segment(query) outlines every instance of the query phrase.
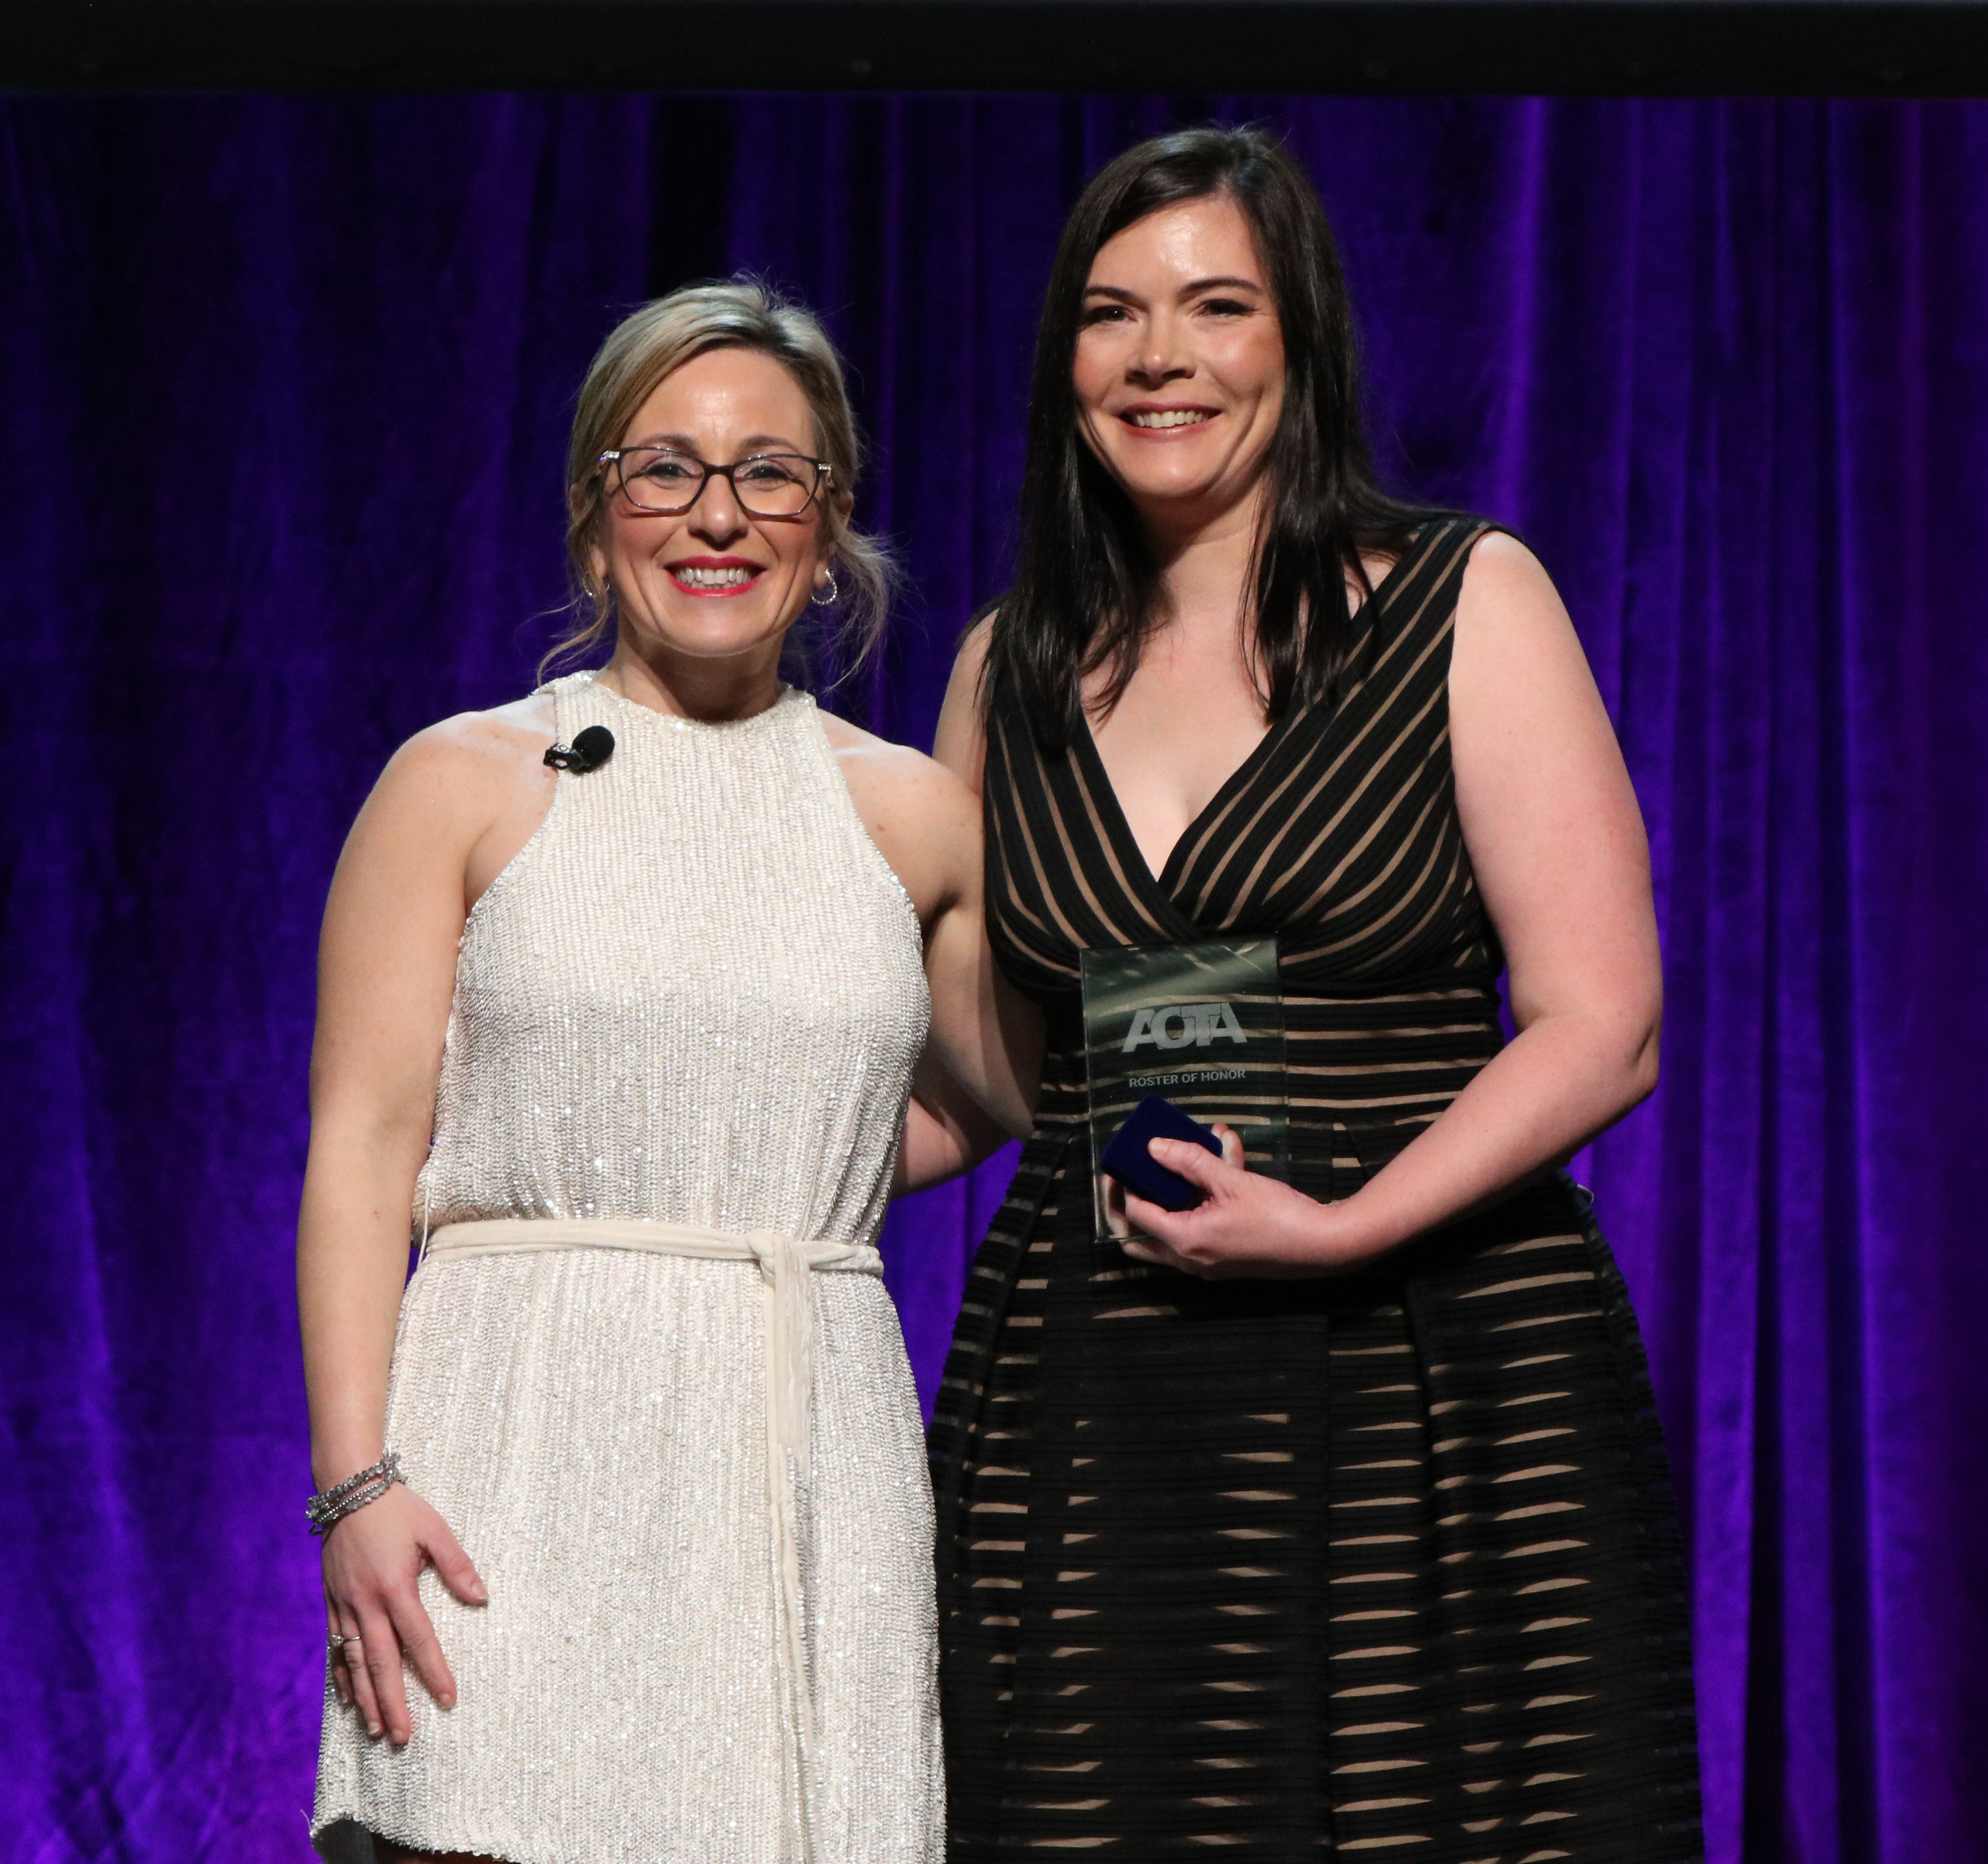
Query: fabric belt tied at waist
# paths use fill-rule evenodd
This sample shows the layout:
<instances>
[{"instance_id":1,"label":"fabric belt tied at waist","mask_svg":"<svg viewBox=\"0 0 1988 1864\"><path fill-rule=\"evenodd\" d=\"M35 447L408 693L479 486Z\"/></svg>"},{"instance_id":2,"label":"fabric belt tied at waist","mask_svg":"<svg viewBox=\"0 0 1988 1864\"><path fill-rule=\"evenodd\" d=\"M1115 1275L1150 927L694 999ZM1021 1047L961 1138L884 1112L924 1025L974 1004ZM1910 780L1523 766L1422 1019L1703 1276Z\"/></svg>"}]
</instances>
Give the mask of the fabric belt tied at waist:
<instances>
[{"instance_id":1,"label":"fabric belt tied at waist","mask_svg":"<svg viewBox=\"0 0 1988 1864\"><path fill-rule=\"evenodd\" d=\"M760 1270L764 1294L767 1471L776 1579L784 1609L786 1661L800 1790L800 1849L805 1859L815 1856L813 1717L799 1552L798 1488L811 1474L811 1413L813 1378L813 1309L806 1279L812 1271L883 1275L881 1258L872 1246L805 1241L769 1231L733 1232L673 1224L587 1220L504 1219L447 1224L428 1237L425 1256L448 1258L597 1248L716 1261L755 1262Z\"/></svg>"}]
</instances>

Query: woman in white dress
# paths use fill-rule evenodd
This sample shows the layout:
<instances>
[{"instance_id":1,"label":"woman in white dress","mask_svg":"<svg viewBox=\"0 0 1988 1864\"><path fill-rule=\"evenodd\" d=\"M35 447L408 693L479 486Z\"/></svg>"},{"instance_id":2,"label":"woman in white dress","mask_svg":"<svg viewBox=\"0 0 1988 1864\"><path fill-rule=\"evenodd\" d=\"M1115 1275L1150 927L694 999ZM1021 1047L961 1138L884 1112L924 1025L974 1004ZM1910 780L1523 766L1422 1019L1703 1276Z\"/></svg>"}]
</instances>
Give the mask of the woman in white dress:
<instances>
[{"instance_id":1,"label":"woman in white dress","mask_svg":"<svg viewBox=\"0 0 1988 1864\"><path fill-rule=\"evenodd\" d=\"M837 721L779 678L783 643L811 600L877 610L883 559L849 522L858 447L838 363L815 320L748 283L688 289L637 312L609 339L581 391L570 467L570 549L610 660L508 706L433 726L397 753L359 818L334 880L324 930L299 1277L331 1653L313 1839L326 1856L362 1864L473 1856L528 1864L933 1864L942 1851L930 1507L915 1394L873 1244L892 1186L943 1176L985 1141L986 1119L948 1087L909 1096L930 1020L935 1067L1024 1128L1023 1097L1003 1073L979 931L978 810L963 785L925 758ZM424 1260L404 1291L411 1206Z\"/></svg>"}]
</instances>

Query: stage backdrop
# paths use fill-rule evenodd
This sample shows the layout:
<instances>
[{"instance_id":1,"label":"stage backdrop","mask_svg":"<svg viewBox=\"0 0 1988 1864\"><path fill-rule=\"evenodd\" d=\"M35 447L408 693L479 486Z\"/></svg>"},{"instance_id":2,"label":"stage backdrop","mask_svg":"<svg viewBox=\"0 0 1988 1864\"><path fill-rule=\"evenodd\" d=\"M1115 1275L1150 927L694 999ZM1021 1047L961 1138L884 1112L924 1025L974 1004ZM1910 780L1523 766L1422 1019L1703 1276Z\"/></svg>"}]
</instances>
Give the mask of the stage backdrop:
<instances>
[{"instance_id":1,"label":"stage backdrop","mask_svg":"<svg viewBox=\"0 0 1988 1864\"><path fill-rule=\"evenodd\" d=\"M290 1267L318 913L341 835L391 747L428 721L523 691L562 594L560 460L571 397L592 347L622 311L685 279L751 268L820 307L846 346L876 452L862 514L900 542L912 589L877 675L841 702L893 735L928 743L955 631L1002 581L1032 326L1057 224L1083 179L1135 136L1210 114L1284 127L1336 216L1364 322L1383 458L1400 485L1519 527L1565 589L1621 731L1652 829L1671 991L1663 1088L1584 1162L1641 1310L1692 1548L1710 1853L1723 1864L1947 1864L1988 1854L1970 1775L1988 1748L1987 1258L1978 1213L1988 884L1988 106L1746 103L556 96L0 102L1 606L5 762L0 1130L7 1192L0 1431L0 1856L28 1860L302 1860L323 1660ZM999 1190L1000 1167L900 1208L888 1243L913 1355L929 1393L969 1252Z\"/></svg>"}]
</instances>

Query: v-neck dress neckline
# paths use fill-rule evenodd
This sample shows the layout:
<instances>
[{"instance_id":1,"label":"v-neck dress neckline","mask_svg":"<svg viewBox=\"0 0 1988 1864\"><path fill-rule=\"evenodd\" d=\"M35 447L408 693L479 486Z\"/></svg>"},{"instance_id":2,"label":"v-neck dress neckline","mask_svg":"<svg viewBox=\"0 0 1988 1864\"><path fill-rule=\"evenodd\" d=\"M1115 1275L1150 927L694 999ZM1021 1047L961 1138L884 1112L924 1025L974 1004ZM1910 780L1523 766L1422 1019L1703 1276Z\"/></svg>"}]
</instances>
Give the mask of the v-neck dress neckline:
<instances>
[{"instance_id":1,"label":"v-neck dress neckline","mask_svg":"<svg viewBox=\"0 0 1988 1864\"><path fill-rule=\"evenodd\" d=\"M1242 797L1283 745L1303 726L1329 729L1337 710L1294 701L1275 719L1202 807L1185 823L1160 868L1155 871L1134 832L1098 744L1087 712L1080 708L1080 729L1072 735L1073 754L1083 767L1084 781L1094 797L1098 823L1129 883L1141 893L1158 920L1187 937L1201 930L1196 919L1179 903L1182 870L1198 853L1202 829ZM1426 533L1405 548L1353 615L1357 642L1364 647L1433 539Z\"/></svg>"},{"instance_id":2,"label":"v-neck dress neckline","mask_svg":"<svg viewBox=\"0 0 1988 1864\"><path fill-rule=\"evenodd\" d=\"M1111 842L1127 875L1148 895L1151 902L1179 917L1176 901L1179 863L1203 825L1248 787L1274 743L1283 738L1307 708L1294 706L1271 724L1205 804L1184 826L1161 867L1155 873L1132 829L1087 717L1073 741L1076 755L1085 765L1084 776L1099 802L1100 825Z\"/></svg>"}]
</instances>

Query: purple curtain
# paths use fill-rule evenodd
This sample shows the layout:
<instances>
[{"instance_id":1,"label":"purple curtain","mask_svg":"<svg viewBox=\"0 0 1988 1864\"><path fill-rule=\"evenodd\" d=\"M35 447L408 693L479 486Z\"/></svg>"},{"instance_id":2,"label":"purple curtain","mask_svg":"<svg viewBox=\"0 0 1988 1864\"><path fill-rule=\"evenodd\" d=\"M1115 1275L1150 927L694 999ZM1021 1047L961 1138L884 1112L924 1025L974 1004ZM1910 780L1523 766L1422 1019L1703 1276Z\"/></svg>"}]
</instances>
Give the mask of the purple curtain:
<instances>
[{"instance_id":1,"label":"purple curtain","mask_svg":"<svg viewBox=\"0 0 1988 1864\"><path fill-rule=\"evenodd\" d=\"M847 347L877 455L863 511L900 541L914 586L883 664L840 703L896 737L928 743L955 631L1002 578L1033 320L1060 214L1089 171L1134 136L1212 114L1285 127L1336 216L1368 336L1381 448L1398 483L1518 526L1566 591L1622 734L1652 831L1671 998L1660 1094L1582 1160L1641 1305L1693 1550L1710 1850L1723 1864L1915 1864L1988 1856L1963 1779L1988 1744L1988 1456L1969 1409L1988 1399L1988 1276L1973 1180L1988 1016L1973 941L1987 906L1988 106L1613 101L496 96L0 101L6 233L0 245L0 602L7 758L0 902L0 1136L10 1203L1 1323L0 1855L25 1860L302 1859L323 1658L289 1250L303 1153L315 922L343 829L390 747L434 718L521 692L560 600L562 430L590 350L620 310L686 278L752 267L818 305ZM930 1390L970 1249L1000 1190L1001 1165L899 1208L888 1244L915 1361Z\"/></svg>"}]
</instances>

